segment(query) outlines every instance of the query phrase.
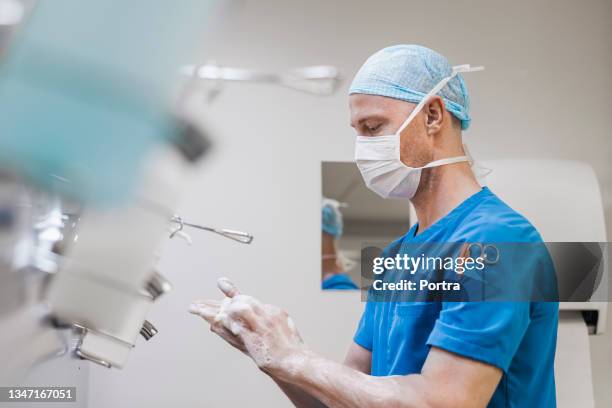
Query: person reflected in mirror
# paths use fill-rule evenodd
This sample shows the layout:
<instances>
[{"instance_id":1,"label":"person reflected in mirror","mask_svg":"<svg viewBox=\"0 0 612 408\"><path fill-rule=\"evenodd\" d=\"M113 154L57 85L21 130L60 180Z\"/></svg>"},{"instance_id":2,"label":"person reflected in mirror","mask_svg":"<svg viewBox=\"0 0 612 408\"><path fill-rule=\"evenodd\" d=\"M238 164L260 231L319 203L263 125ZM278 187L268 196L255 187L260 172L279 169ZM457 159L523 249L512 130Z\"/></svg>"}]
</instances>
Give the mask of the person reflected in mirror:
<instances>
[{"instance_id":1,"label":"person reflected in mirror","mask_svg":"<svg viewBox=\"0 0 612 408\"><path fill-rule=\"evenodd\" d=\"M323 290L356 290L360 288L357 285L346 271L346 262L343 262L343 258L337 242L343 234L343 216L339 209L341 205L338 201L324 197L322 201L322 221L321 248L322 274L321 281Z\"/></svg>"}]
</instances>

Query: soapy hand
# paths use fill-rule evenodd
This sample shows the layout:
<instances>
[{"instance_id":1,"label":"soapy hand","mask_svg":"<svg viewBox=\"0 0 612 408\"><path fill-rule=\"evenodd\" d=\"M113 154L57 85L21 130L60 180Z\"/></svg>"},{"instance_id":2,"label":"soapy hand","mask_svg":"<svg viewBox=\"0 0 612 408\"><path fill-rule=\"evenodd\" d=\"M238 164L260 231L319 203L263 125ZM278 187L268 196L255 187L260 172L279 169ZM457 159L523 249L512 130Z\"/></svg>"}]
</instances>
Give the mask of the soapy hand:
<instances>
[{"instance_id":1,"label":"soapy hand","mask_svg":"<svg viewBox=\"0 0 612 408\"><path fill-rule=\"evenodd\" d=\"M260 369L272 375L285 370L294 370L299 362L302 355L306 352L306 348L291 319L285 311L275 306L264 304L252 297L240 294L235 285L228 278L222 278L217 281L218 288L227 296L221 301L208 300L195 302L190 306L189 311L204 318L210 325L211 330L217 334L233 346L252 358Z\"/></svg>"}]
</instances>

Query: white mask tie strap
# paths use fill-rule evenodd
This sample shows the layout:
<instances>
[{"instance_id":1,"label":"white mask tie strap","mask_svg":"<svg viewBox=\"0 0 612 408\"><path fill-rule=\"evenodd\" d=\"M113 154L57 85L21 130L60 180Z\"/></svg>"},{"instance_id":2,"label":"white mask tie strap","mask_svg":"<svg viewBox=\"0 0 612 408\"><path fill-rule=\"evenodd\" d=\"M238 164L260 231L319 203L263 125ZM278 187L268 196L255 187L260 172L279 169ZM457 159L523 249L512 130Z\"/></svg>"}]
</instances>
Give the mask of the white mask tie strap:
<instances>
[{"instance_id":1,"label":"white mask tie strap","mask_svg":"<svg viewBox=\"0 0 612 408\"><path fill-rule=\"evenodd\" d=\"M460 156L442 159L434 161L422 167L422 169L427 168L435 167L444 165L457 163L462 162L467 162L469 161L468 157L464 155L465 156Z\"/></svg>"}]
</instances>

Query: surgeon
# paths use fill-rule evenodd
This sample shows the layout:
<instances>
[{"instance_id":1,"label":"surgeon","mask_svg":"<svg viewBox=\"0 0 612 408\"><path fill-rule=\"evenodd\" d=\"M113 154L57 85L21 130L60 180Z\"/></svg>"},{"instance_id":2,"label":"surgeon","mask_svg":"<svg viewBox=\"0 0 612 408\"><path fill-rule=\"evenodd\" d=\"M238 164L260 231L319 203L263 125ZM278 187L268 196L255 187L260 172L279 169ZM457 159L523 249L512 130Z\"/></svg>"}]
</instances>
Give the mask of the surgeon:
<instances>
[{"instance_id":1,"label":"surgeon","mask_svg":"<svg viewBox=\"0 0 612 408\"><path fill-rule=\"evenodd\" d=\"M556 407L553 367L558 319L558 303L552 302L517 301L513 302L454 301L404 302L367 302L343 365L317 354L305 345L286 312L240 293L234 284L222 278L217 284L225 296L223 300L195 302L190 311L204 318L223 339L252 358L260 369L274 380L297 407ZM463 145L463 134L470 126L469 96L461 73L473 71L468 65L453 69L445 57L426 47L415 45L396 45L378 51L369 58L357 73L350 87L349 100L351 123L357 134L355 159L367 186L382 197L411 200L419 221L385 250L388 256L404 253L411 245L443 242L518 243L541 242L541 237L530 222L507 205L490 190L478 183ZM522 275L536 273L539 266L551 261L543 255L521 266Z\"/></svg>"},{"instance_id":2,"label":"surgeon","mask_svg":"<svg viewBox=\"0 0 612 408\"><path fill-rule=\"evenodd\" d=\"M345 263L338 247L338 241L342 234L343 230L343 217L340 208L341 204L335 200L327 198L323 198L322 203L322 228L321 245L322 255L322 290L355 290L359 287L354 283L349 274L345 272Z\"/></svg>"}]
</instances>

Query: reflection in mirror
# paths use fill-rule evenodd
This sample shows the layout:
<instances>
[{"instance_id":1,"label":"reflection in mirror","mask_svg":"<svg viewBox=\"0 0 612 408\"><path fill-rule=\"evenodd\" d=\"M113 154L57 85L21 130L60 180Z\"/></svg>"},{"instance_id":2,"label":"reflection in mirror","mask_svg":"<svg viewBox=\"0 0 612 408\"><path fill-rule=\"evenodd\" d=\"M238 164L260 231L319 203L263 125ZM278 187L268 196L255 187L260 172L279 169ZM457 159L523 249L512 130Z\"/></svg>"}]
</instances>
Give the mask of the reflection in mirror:
<instances>
[{"instance_id":1,"label":"reflection in mirror","mask_svg":"<svg viewBox=\"0 0 612 408\"><path fill-rule=\"evenodd\" d=\"M321 211L322 215L321 232L321 284L323 290L356 290L361 287L360 266L360 254L362 248L373 242L391 242L406 233L410 226L408 200L385 200L369 190L364 183L359 170L353 162L322 162L321 170L322 178L322 188Z\"/></svg>"}]
</instances>

